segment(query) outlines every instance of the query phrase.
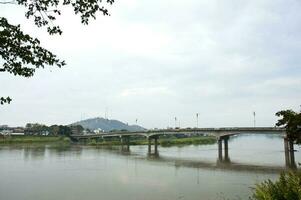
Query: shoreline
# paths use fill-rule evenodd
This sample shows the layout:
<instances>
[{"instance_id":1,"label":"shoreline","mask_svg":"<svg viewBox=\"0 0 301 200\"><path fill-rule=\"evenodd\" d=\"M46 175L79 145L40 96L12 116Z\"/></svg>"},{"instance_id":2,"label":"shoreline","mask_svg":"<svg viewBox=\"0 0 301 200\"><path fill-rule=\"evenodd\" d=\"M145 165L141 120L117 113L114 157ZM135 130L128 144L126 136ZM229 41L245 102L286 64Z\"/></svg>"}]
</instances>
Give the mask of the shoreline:
<instances>
[{"instance_id":1,"label":"shoreline","mask_svg":"<svg viewBox=\"0 0 301 200\"><path fill-rule=\"evenodd\" d=\"M69 137L63 136L36 136L28 135L30 136L24 135L12 135L10 136L5 136L0 138L0 145L4 145L27 144L49 144L47 143L56 144L71 144L73 143ZM196 145L207 145L216 143L216 139L214 137L206 136L200 136L196 137L177 138L176 137L166 138L161 138L157 141L159 145L165 147L173 146ZM118 146L127 145L118 140L114 139L104 141L98 141L94 139L83 142L77 142L82 145L99 146ZM127 144L130 145L148 145L148 141L145 139L140 139L134 138Z\"/></svg>"},{"instance_id":2,"label":"shoreline","mask_svg":"<svg viewBox=\"0 0 301 200\"><path fill-rule=\"evenodd\" d=\"M177 138L159 138L158 143L158 145L165 147L175 146L194 145L206 145L213 144L217 143L215 137L207 136L201 136L197 137ZM87 142L86 143L86 144L96 146L114 146L131 145L129 146L138 145L148 145L148 141L145 139L134 139L127 143L123 143L118 140L105 141L101 141L91 140Z\"/></svg>"},{"instance_id":3,"label":"shoreline","mask_svg":"<svg viewBox=\"0 0 301 200\"><path fill-rule=\"evenodd\" d=\"M0 138L0 145L19 144L29 144L52 143L59 143L66 144L71 142L70 138L63 136L36 136L28 135L30 136L24 135L11 135L7 136L4 136Z\"/></svg>"}]
</instances>

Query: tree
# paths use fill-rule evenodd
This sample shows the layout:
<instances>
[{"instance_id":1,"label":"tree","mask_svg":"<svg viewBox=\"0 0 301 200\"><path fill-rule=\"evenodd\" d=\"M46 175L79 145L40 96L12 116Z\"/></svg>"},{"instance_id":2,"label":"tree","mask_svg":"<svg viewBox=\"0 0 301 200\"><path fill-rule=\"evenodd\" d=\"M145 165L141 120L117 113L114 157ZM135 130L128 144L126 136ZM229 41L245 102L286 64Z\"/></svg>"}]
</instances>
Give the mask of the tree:
<instances>
[{"instance_id":1,"label":"tree","mask_svg":"<svg viewBox=\"0 0 301 200\"><path fill-rule=\"evenodd\" d=\"M67 126L59 125L59 130L58 135L66 136L70 136L72 133L71 128Z\"/></svg>"},{"instance_id":2,"label":"tree","mask_svg":"<svg viewBox=\"0 0 301 200\"><path fill-rule=\"evenodd\" d=\"M301 144L301 113L297 113L291 110L283 110L276 113L276 116L281 117L276 124L276 126L283 126L286 128L287 136L290 140L295 141L299 144Z\"/></svg>"},{"instance_id":3,"label":"tree","mask_svg":"<svg viewBox=\"0 0 301 200\"><path fill-rule=\"evenodd\" d=\"M58 125L53 125L49 127L50 131L51 136L52 135L56 135L55 136L59 134L59 129L60 129Z\"/></svg>"},{"instance_id":4,"label":"tree","mask_svg":"<svg viewBox=\"0 0 301 200\"><path fill-rule=\"evenodd\" d=\"M30 77L34 75L36 69L45 67L46 66L54 66L61 67L66 65L65 61L59 59L55 54L40 46L40 41L36 38L34 38L27 34L23 33L19 25L11 25L6 18L0 16L0 55L3 62L2 66L0 66L0 72L6 72L17 76ZM60 27L54 24L57 16L61 15L61 9L67 6L72 7L75 15L80 15L81 23L87 25L92 17L94 20L98 11L104 15L110 15L106 7L107 6L113 4L115 0L108 0L104 1L100 0L12 0L10 1L0 0L0 4L4 5L7 4L13 4L26 7L25 17L28 19L33 19L34 23L37 27L46 27L47 31L50 35L57 34L61 35L62 31ZM0 104L9 103L13 100L9 97L0 97Z\"/></svg>"},{"instance_id":5,"label":"tree","mask_svg":"<svg viewBox=\"0 0 301 200\"><path fill-rule=\"evenodd\" d=\"M49 131L49 127L45 125L36 123L27 123L25 127L25 134L34 135L40 135L44 133L42 132L46 132Z\"/></svg>"},{"instance_id":6,"label":"tree","mask_svg":"<svg viewBox=\"0 0 301 200\"><path fill-rule=\"evenodd\" d=\"M83 132L84 131L84 127L83 129L82 125L72 125L70 127L73 135L74 134L79 134Z\"/></svg>"}]
</instances>

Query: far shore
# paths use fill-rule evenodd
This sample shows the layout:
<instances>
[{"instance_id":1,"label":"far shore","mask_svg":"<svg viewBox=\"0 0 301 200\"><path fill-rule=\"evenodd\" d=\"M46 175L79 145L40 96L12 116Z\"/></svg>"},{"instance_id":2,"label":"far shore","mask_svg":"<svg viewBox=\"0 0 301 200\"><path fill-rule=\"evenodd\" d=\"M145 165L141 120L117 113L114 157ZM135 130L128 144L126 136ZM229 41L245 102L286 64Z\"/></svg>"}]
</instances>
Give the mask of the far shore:
<instances>
[{"instance_id":1,"label":"far shore","mask_svg":"<svg viewBox=\"0 0 301 200\"><path fill-rule=\"evenodd\" d=\"M173 146L195 145L205 145L217 143L215 137L209 136L193 136L195 137L175 138L177 137L163 138L159 138L158 143L159 145L164 147ZM87 142L85 142L89 145L109 146L118 145L148 145L148 141L144 138L140 139L131 139L128 144L124 143L123 143L119 140L103 140L99 141L95 140L91 140Z\"/></svg>"},{"instance_id":2,"label":"far shore","mask_svg":"<svg viewBox=\"0 0 301 200\"><path fill-rule=\"evenodd\" d=\"M70 138L63 136L43 136L25 135L4 135L6 136L1 135L0 140L0 145L3 144L22 144L27 143L25 144L38 143L69 143L71 142Z\"/></svg>"},{"instance_id":3,"label":"far shore","mask_svg":"<svg viewBox=\"0 0 301 200\"><path fill-rule=\"evenodd\" d=\"M48 143L69 144L73 143L69 137L63 136L44 136L22 135L12 135L8 136L0 136L0 145L19 144L31 144ZM195 145L201 145L212 144L216 143L215 137L207 136L194 136L192 137L178 138L174 137L166 138L161 138L158 140L158 144L165 147L172 146ZM86 141L78 142L83 145L102 146L115 146L126 145L116 138L114 138L110 140L96 140L94 139ZM144 138L133 138L129 141L128 145L147 145L148 141Z\"/></svg>"}]
</instances>

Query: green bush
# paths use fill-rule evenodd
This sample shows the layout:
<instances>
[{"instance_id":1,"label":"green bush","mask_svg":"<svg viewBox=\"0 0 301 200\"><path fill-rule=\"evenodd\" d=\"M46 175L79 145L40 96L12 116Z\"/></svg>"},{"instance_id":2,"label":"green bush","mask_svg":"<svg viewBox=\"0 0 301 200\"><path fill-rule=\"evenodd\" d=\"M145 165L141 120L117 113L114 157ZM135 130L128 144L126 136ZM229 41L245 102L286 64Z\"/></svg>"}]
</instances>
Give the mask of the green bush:
<instances>
[{"instance_id":1,"label":"green bush","mask_svg":"<svg viewBox=\"0 0 301 200\"><path fill-rule=\"evenodd\" d=\"M257 184L255 188L254 189L253 195L253 199L258 200L301 200L301 171L293 171L286 173L282 173L277 181L273 182L270 180L264 181L263 183Z\"/></svg>"}]
</instances>

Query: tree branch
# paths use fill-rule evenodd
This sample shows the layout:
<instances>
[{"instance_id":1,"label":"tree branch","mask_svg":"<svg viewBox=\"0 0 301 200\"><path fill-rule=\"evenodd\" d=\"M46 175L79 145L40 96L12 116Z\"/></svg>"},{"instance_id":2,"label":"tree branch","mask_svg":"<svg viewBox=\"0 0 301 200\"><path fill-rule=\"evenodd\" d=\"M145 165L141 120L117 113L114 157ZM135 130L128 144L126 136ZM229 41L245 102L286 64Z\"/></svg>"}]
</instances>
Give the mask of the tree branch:
<instances>
[{"instance_id":1,"label":"tree branch","mask_svg":"<svg viewBox=\"0 0 301 200\"><path fill-rule=\"evenodd\" d=\"M15 4L17 3L13 0L11 1L0 1L0 4Z\"/></svg>"},{"instance_id":2,"label":"tree branch","mask_svg":"<svg viewBox=\"0 0 301 200\"><path fill-rule=\"evenodd\" d=\"M13 100L9 97L4 98L6 97L0 97L0 103L1 105L6 104L11 104L9 103Z\"/></svg>"}]
</instances>

